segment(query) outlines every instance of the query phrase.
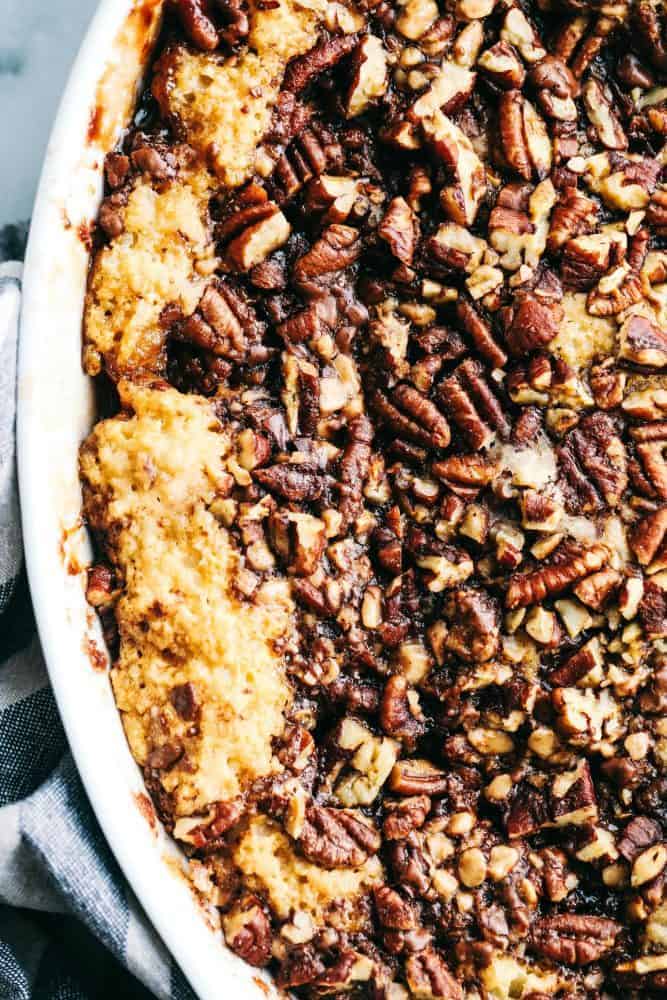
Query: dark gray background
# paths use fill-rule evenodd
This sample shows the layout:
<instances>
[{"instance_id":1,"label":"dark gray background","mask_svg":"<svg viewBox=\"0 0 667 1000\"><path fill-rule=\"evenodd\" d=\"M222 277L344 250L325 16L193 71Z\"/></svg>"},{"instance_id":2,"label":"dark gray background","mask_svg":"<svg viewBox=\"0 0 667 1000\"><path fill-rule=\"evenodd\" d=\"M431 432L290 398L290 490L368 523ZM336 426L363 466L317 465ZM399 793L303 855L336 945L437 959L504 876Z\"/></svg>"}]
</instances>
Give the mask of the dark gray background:
<instances>
[{"instance_id":1,"label":"dark gray background","mask_svg":"<svg viewBox=\"0 0 667 1000\"><path fill-rule=\"evenodd\" d=\"M98 0L0 0L0 150L0 259L17 255L24 237L25 223L29 217L50 129L70 67Z\"/></svg>"}]
</instances>

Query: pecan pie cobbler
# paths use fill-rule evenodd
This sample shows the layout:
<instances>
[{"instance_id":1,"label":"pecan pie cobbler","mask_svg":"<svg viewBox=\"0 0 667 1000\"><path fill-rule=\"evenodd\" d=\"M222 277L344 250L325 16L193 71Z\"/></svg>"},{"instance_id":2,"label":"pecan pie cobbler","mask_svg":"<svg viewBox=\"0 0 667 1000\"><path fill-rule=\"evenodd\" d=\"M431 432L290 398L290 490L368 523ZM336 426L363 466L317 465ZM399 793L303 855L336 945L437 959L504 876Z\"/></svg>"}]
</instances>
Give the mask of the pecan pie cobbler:
<instances>
[{"instance_id":1,"label":"pecan pie cobbler","mask_svg":"<svg viewBox=\"0 0 667 1000\"><path fill-rule=\"evenodd\" d=\"M232 950L297 994L459 1000L656 997L667 992L667 12L662 2L618 0L171 0L147 89L119 149L109 155L86 306L84 364L99 385L101 418L80 451L85 513L98 549L86 592L102 619L113 662L110 676L129 742L160 818L187 854L194 887Z\"/></svg>"}]
</instances>

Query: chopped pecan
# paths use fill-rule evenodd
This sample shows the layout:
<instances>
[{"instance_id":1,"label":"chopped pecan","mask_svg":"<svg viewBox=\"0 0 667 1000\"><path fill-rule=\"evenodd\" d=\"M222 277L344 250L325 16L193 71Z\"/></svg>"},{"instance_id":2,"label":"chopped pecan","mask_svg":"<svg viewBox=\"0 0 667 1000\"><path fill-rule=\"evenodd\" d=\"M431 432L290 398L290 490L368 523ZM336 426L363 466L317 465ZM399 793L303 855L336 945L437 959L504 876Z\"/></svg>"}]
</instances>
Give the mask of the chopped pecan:
<instances>
[{"instance_id":1,"label":"chopped pecan","mask_svg":"<svg viewBox=\"0 0 667 1000\"><path fill-rule=\"evenodd\" d=\"M427 795L422 794L397 800L385 802L386 813L382 829L383 835L386 840L401 840L405 838L414 830L418 829L423 825L431 807L431 800Z\"/></svg>"},{"instance_id":2,"label":"chopped pecan","mask_svg":"<svg viewBox=\"0 0 667 1000\"><path fill-rule=\"evenodd\" d=\"M583 512L600 509L605 505L615 507L620 501L628 483L626 449L617 431L614 419L607 414L598 412L584 418L566 437L563 445L556 450L561 469L567 482L565 493L568 504L574 512Z\"/></svg>"},{"instance_id":3,"label":"chopped pecan","mask_svg":"<svg viewBox=\"0 0 667 1000\"><path fill-rule=\"evenodd\" d=\"M271 943L272 937L269 919L257 896L247 895L240 899L223 918L223 927L226 941L229 947L251 965L258 967L267 965L271 957Z\"/></svg>"},{"instance_id":4,"label":"chopped pecan","mask_svg":"<svg viewBox=\"0 0 667 1000\"><path fill-rule=\"evenodd\" d=\"M454 182L443 187L440 193L440 201L446 216L456 223L466 226L473 224L486 189L486 173L482 162L475 151L470 140L457 125L438 110L421 120L427 143L432 147L435 154L452 174Z\"/></svg>"},{"instance_id":5,"label":"chopped pecan","mask_svg":"<svg viewBox=\"0 0 667 1000\"><path fill-rule=\"evenodd\" d=\"M622 403L627 375L614 367L613 359L607 359L600 364L592 366L589 372L589 383L596 405L599 409L606 410L614 409Z\"/></svg>"},{"instance_id":6,"label":"chopped pecan","mask_svg":"<svg viewBox=\"0 0 667 1000\"><path fill-rule=\"evenodd\" d=\"M184 751L182 744L175 742L168 742L154 749L147 755L146 762L146 767L153 770L167 770L173 766L183 755Z\"/></svg>"},{"instance_id":7,"label":"chopped pecan","mask_svg":"<svg viewBox=\"0 0 667 1000\"><path fill-rule=\"evenodd\" d=\"M649 565L665 543L667 532L667 507L662 506L637 522L630 534L629 543L639 563L644 566Z\"/></svg>"},{"instance_id":8,"label":"chopped pecan","mask_svg":"<svg viewBox=\"0 0 667 1000\"><path fill-rule=\"evenodd\" d=\"M377 231L379 237L387 243L393 255L402 263L408 266L412 264L417 240L417 218L403 197L395 197L390 203Z\"/></svg>"},{"instance_id":9,"label":"chopped pecan","mask_svg":"<svg viewBox=\"0 0 667 1000\"><path fill-rule=\"evenodd\" d=\"M567 64L555 55L547 55L532 67L528 76L528 82L535 90L538 103L547 116L558 121L572 122L577 120L577 110L573 98L579 94L579 85Z\"/></svg>"},{"instance_id":10,"label":"chopped pecan","mask_svg":"<svg viewBox=\"0 0 667 1000\"><path fill-rule=\"evenodd\" d=\"M650 225L657 235L664 237L667 233L667 189L659 188L653 193L646 212L646 222Z\"/></svg>"},{"instance_id":11,"label":"chopped pecan","mask_svg":"<svg viewBox=\"0 0 667 1000\"><path fill-rule=\"evenodd\" d=\"M128 191L121 189L104 198L100 206L98 217L98 224L110 239L114 239L123 233L125 227L123 210L127 203L128 197Z\"/></svg>"},{"instance_id":12,"label":"chopped pecan","mask_svg":"<svg viewBox=\"0 0 667 1000\"><path fill-rule=\"evenodd\" d=\"M472 588L458 588L448 594L444 607L444 614L450 624L445 642L445 647L467 662L483 663L496 655L500 644L499 611L497 604L485 591Z\"/></svg>"},{"instance_id":13,"label":"chopped pecan","mask_svg":"<svg viewBox=\"0 0 667 1000\"><path fill-rule=\"evenodd\" d=\"M305 467L304 463L284 463L253 471L254 478L269 490L292 502L315 500L321 496L324 486L322 476L312 468Z\"/></svg>"},{"instance_id":14,"label":"chopped pecan","mask_svg":"<svg viewBox=\"0 0 667 1000\"><path fill-rule=\"evenodd\" d=\"M442 998L442 1000L463 1000L464 995L461 987L453 976L440 953L430 948L410 957L406 963L406 979L413 995L425 998Z\"/></svg>"},{"instance_id":15,"label":"chopped pecan","mask_svg":"<svg viewBox=\"0 0 667 1000\"><path fill-rule=\"evenodd\" d=\"M351 867L358 867L379 850L381 839L373 825L358 813L345 809L325 808L311 804L306 810L306 815L299 838L299 847L306 858L316 864L328 869Z\"/></svg>"},{"instance_id":16,"label":"chopped pecan","mask_svg":"<svg viewBox=\"0 0 667 1000\"><path fill-rule=\"evenodd\" d=\"M611 208L623 211L630 211L646 208L660 175L660 168L656 160L632 154L623 154L615 152L607 152L594 155L588 160L585 178L594 192L600 195L605 203Z\"/></svg>"},{"instance_id":17,"label":"chopped pecan","mask_svg":"<svg viewBox=\"0 0 667 1000\"><path fill-rule=\"evenodd\" d=\"M354 55L354 75L347 98L347 117L354 117L364 112L372 102L377 100L385 94L388 85L387 72L387 54L380 39L369 34L360 41Z\"/></svg>"},{"instance_id":18,"label":"chopped pecan","mask_svg":"<svg viewBox=\"0 0 667 1000\"><path fill-rule=\"evenodd\" d=\"M546 892L550 901L559 902L567 897L572 888L576 885L577 879L569 869L565 853L557 848L544 848L540 853L540 857L543 863L543 875Z\"/></svg>"},{"instance_id":19,"label":"chopped pecan","mask_svg":"<svg viewBox=\"0 0 667 1000\"><path fill-rule=\"evenodd\" d=\"M605 957L614 949L622 929L621 925L611 919L582 914L564 913L555 915L536 921L532 928L531 939L532 947L540 954L555 961L569 965L582 966Z\"/></svg>"},{"instance_id":20,"label":"chopped pecan","mask_svg":"<svg viewBox=\"0 0 667 1000\"><path fill-rule=\"evenodd\" d=\"M667 465L664 454L667 444L667 423L661 422L631 428L630 435L635 442L635 451L640 460L646 479L650 484L651 494L663 500L667 499Z\"/></svg>"},{"instance_id":21,"label":"chopped pecan","mask_svg":"<svg viewBox=\"0 0 667 1000\"><path fill-rule=\"evenodd\" d=\"M597 204L591 199L582 194L574 187L568 187L563 191L552 212L547 247L552 252L559 250L570 240L574 237L589 233L596 228L598 213Z\"/></svg>"},{"instance_id":22,"label":"chopped pecan","mask_svg":"<svg viewBox=\"0 0 667 1000\"><path fill-rule=\"evenodd\" d=\"M337 327L339 320L338 306L333 296L327 295L317 299L304 309L292 315L277 326L277 333L287 340L298 343L318 338L322 334L332 333Z\"/></svg>"},{"instance_id":23,"label":"chopped pecan","mask_svg":"<svg viewBox=\"0 0 667 1000\"><path fill-rule=\"evenodd\" d=\"M343 58L356 48L358 39L355 34L328 37L322 40L313 48L303 55L291 60L286 70L283 82L283 89L291 93L298 94L302 91L320 74L334 66Z\"/></svg>"},{"instance_id":24,"label":"chopped pecan","mask_svg":"<svg viewBox=\"0 0 667 1000\"><path fill-rule=\"evenodd\" d=\"M154 146L147 143L136 144L131 153L130 158L135 169L149 175L156 180L166 180L174 176L175 170L175 157L168 151L162 151Z\"/></svg>"},{"instance_id":25,"label":"chopped pecan","mask_svg":"<svg viewBox=\"0 0 667 1000\"><path fill-rule=\"evenodd\" d=\"M638 365L659 369L667 366L667 330L662 329L645 317L636 314L627 318L623 323L619 331L619 357Z\"/></svg>"},{"instance_id":26,"label":"chopped pecan","mask_svg":"<svg viewBox=\"0 0 667 1000\"><path fill-rule=\"evenodd\" d=\"M665 41L664 34L659 15L659 5L651 0L639 0L633 7L634 25L639 33L648 58L655 67L662 72L667 71L667 45Z\"/></svg>"},{"instance_id":27,"label":"chopped pecan","mask_svg":"<svg viewBox=\"0 0 667 1000\"><path fill-rule=\"evenodd\" d=\"M107 183L112 190L122 187L126 180L130 170L130 160L128 156L121 153L111 152L106 155L104 162L104 172Z\"/></svg>"},{"instance_id":28,"label":"chopped pecan","mask_svg":"<svg viewBox=\"0 0 667 1000\"><path fill-rule=\"evenodd\" d=\"M646 849L662 840L662 831L659 823L647 816L636 816L626 825L620 839L617 843L617 848L621 856L631 863Z\"/></svg>"},{"instance_id":29,"label":"chopped pecan","mask_svg":"<svg viewBox=\"0 0 667 1000\"><path fill-rule=\"evenodd\" d=\"M564 287L576 290L588 290L594 287L605 274L609 268L613 246L610 242L594 235L578 237L568 240L563 249L563 254L561 266L561 275Z\"/></svg>"},{"instance_id":30,"label":"chopped pecan","mask_svg":"<svg viewBox=\"0 0 667 1000\"><path fill-rule=\"evenodd\" d=\"M517 297L512 306L508 307L504 312L506 342L512 354L519 357L544 346L557 336L562 312L558 303L548 303L531 296Z\"/></svg>"},{"instance_id":31,"label":"chopped pecan","mask_svg":"<svg viewBox=\"0 0 667 1000\"><path fill-rule=\"evenodd\" d=\"M437 265L434 273L437 273L438 266L442 265L446 269L451 269L473 273L480 265L487 246L486 241L473 236L467 228L456 223L449 222L441 225L427 242L426 247L429 263L434 260Z\"/></svg>"},{"instance_id":32,"label":"chopped pecan","mask_svg":"<svg viewBox=\"0 0 667 1000\"><path fill-rule=\"evenodd\" d=\"M112 603L117 594L116 590L115 575L112 567L104 563L97 563L88 568L86 591L86 599L90 605L96 608L102 608Z\"/></svg>"},{"instance_id":33,"label":"chopped pecan","mask_svg":"<svg viewBox=\"0 0 667 1000\"><path fill-rule=\"evenodd\" d=\"M279 987L285 989L302 986L313 983L324 973L325 967L321 955L309 944L290 950L278 970L276 977L276 982Z\"/></svg>"},{"instance_id":34,"label":"chopped pecan","mask_svg":"<svg viewBox=\"0 0 667 1000\"><path fill-rule=\"evenodd\" d=\"M595 129L601 143L609 149L618 150L627 148L628 140L613 106L611 94L608 88L593 76L590 76L584 85L582 92L583 100L588 117Z\"/></svg>"},{"instance_id":35,"label":"chopped pecan","mask_svg":"<svg viewBox=\"0 0 667 1000\"><path fill-rule=\"evenodd\" d=\"M361 245L358 230L345 225L335 224L328 227L313 245L310 250L296 261L293 271L294 280L301 286L319 278L324 278L347 267L356 261L361 251Z\"/></svg>"},{"instance_id":36,"label":"chopped pecan","mask_svg":"<svg viewBox=\"0 0 667 1000\"><path fill-rule=\"evenodd\" d=\"M221 38L230 46L236 46L249 35L249 20L245 5L244 0L215 0L219 9L224 23L220 31Z\"/></svg>"},{"instance_id":37,"label":"chopped pecan","mask_svg":"<svg viewBox=\"0 0 667 1000\"><path fill-rule=\"evenodd\" d=\"M621 582L621 575L615 570L611 568L605 568L580 581L572 588L575 594L586 606L598 611L602 610L610 598L618 588Z\"/></svg>"},{"instance_id":38,"label":"chopped pecan","mask_svg":"<svg viewBox=\"0 0 667 1000\"><path fill-rule=\"evenodd\" d=\"M310 514L279 510L269 516L269 529L272 546L290 571L299 576L310 576L317 568L326 543L325 528L324 522Z\"/></svg>"},{"instance_id":39,"label":"chopped pecan","mask_svg":"<svg viewBox=\"0 0 667 1000\"><path fill-rule=\"evenodd\" d=\"M387 886L383 886L373 892L378 919L383 928L407 931L417 927L417 920L412 904L395 890Z\"/></svg>"},{"instance_id":40,"label":"chopped pecan","mask_svg":"<svg viewBox=\"0 0 667 1000\"><path fill-rule=\"evenodd\" d=\"M547 803L543 795L527 784L521 784L515 793L508 811L506 819L506 827L509 837L514 838L529 836L548 824L549 814Z\"/></svg>"},{"instance_id":41,"label":"chopped pecan","mask_svg":"<svg viewBox=\"0 0 667 1000\"><path fill-rule=\"evenodd\" d=\"M394 674L388 680L384 689L380 705L380 724L385 733L400 740L410 749L414 749L417 739L423 734L425 727L423 718L415 692L411 691L404 676L400 674Z\"/></svg>"},{"instance_id":42,"label":"chopped pecan","mask_svg":"<svg viewBox=\"0 0 667 1000\"><path fill-rule=\"evenodd\" d=\"M230 222L241 226L241 232L230 241L226 248L225 259L234 270L248 271L263 261L272 253L286 242L291 232L290 224L275 203L265 202L235 215ZM224 231L225 236L229 229Z\"/></svg>"},{"instance_id":43,"label":"chopped pecan","mask_svg":"<svg viewBox=\"0 0 667 1000\"><path fill-rule=\"evenodd\" d=\"M370 420L364 416L359 416L350 421L348 428L348 442L343 452L340 467L340 478L341 492L340 511L343 516L343 524L349 524L362 512L362 491L369 471L371 455L371 444L374 432Z\"/></svg>"},{"instance_id":44,"label":"chopped pecan","mask_svg":"<svg viewBox=\"0 0 667 1000\"><path fill-rule=\"evenodd\" d=\"M511 7L506 14L501 30L500 37L518 49L525 62L532 64L541 60L546 56L546 52L535 29L520 7Z\"/></svg>"},{"instance_id":45,"label":"chopped pecan","mask_svg":"<svg viewBox=\"0 0 667 1000\"><path fill-rule=\"evenodd\" d=\"M514 445L525 445L535 440L542 430L542 411L537 407L532 406L523 408L513 427L512 431L511 440Z\"/></svg>"},{"instance_id":46,"label":"chopped pecan","mask_svg":"<svg viewBox=\"0 0 667 1000\"><path fill-rule=\"evenodd\" d=\"M400 761L395 764L389 780L389 788L398 794L412 796L441 796L447 791L448 785L447 775L426 760L412 758Z\"/></svg>"},{"instance_id":47,"label":"chopped pecan","mask_svg":"<svg viewBox=\"0 0 667 1000\"><path fill-rule=\"evenodd\" d=\"M525 78L525 70L514 49L509 43L501 40L481 54L478 60L478 65L496 84L504 90L521 89Z\"/></svg>"},{"instance_id":48,"label":"chopped pecan","mask_svg":"<svg viewBox=\"0 0 667 1000\"><path fill-rule=\"evenodd\" d=\"M187 38L197 48L203 51L211 51L218 47L219 41L218 30L207 12L208 6L205 0L173 0L173 4Z\"/></svg>"},{"instance_id":49,"label":"chopped pecan","mask_svg":"<svg viewBox=\"0 0 667 1000\"><path fill-rule=\"evenodd\" d=\"M599 544L593 544L587 550L573 544L559 552L559 558L541 568L525 574L515 574L510 580L505 602L508 608L526 607L531 604L539 603L547 597L561 593L577 581L600 569L608 559L607 549Z\"/></svg>"},{"instance_id":50,"label":"chopped pecan","mask_svg":"<svg viewBox=\"0 0 667 1000\"><path fill-rule=\"evenodd\" d=\"M180 717L187 721L193 721L198 718L200 711L200 703L196 686L191 682L173 686L170 693L170 700L175 710Z\"/></svg>"}]
</instances>

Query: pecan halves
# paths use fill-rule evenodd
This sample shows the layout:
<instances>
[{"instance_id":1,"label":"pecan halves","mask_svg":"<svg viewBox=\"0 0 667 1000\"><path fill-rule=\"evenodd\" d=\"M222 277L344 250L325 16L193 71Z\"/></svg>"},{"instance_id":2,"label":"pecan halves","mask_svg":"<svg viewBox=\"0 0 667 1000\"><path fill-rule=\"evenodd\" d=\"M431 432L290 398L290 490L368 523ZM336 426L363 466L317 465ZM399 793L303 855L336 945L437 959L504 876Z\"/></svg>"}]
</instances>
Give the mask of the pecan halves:
<instances>
[{"instance_id":1,"label":"pecan halves","mask_svg":"<svg viewBox=\"0 0 667 1000\"><path fill-rule=\"evenodd\" d=\"M533 949L543 956L568 965L583 966L606 956L614 949L622 929L622 925L610 919L584 914L562 913L536 921L531 931L531 942Z\"/></svg>"},{"instance_id":2,"label":"pecan halves","mask_svg":"<svg viewBox=\"0 0 667 1000\"><path fill-rule=\"evenodd\" d=\"M502 93L499 104L499 132L503 156L510 168L527 181L535 174L539 178L545 177L550 170L552 159L551 143L545 124L536 110L518 89Z\"/></svg>"},{"instance_id":3,"label":"pecan halves","mask_svg":"<svg viewBox=\"0 0 667 1000\"><path fill-rule=\"evenodd\" d=\"M358 867L380 848L381 838L374 826L352 810L329 808L312 805L307 808L305 818L298 842L301 851L308 860L327 869Z\"/></svg>"},{"instance_id":4,"label":"pecan halves","mask_svg":"<svg viewBox=\"0 0 667 1000\"><path fill-rule=\"evenodd\" d=\"M497 342L493 335L490 324L483 318L470 302L463 298L459 298L456 307L458 319L462 327L471 339L476 350L483 360L493 368L503 368L507 361L507 355L503 349Z\"/></svg>"},{"instance_id":5,"label":"pecan halves","mask_svg":"<svg viewBox=\"0 0 667 1000\"><path fill-rule=\"evenodd\" d=\"M371 405L383 425L392 430L401 438L405 438L427 448L446 448L450 441L450 430L446 419L430 399L411 386L401 383L392 393L391 401L379 390L374 391L370 397Z\"/></svg>"},{"instance_id":6,"label":"pecan halves","mask_svg":"<svg viewBox=\"0 0 667 1000\"><path fill-rule=\"evenodd\" d=\"M632 427L629 434L635 443L635 451L641 463L645 480L649 486L648 494L663 500L667 500L667 463L665 459L665 452L667 448L667 422L658 422L642 426Z\"/></svg>"},{"instance_id":7,"label":"pecan halves","mask_svg":"<svg viewBox=\"0 0 667 1000\"><path fill-rule=\"evenodd\" d=\"M450 441L450 432L448 422L432 401L412 387L406 384L401 384L392 392L392 401L398 405L404 412L412 418L417 425L423 429L423 441L435 448L446 448Z\"/></svg>"},{"instance_id":8,"label":"pecan halves","mask_svg":"<svg viewBox=\"0 0 667 1000\"><path fill-rule=\"evenodd\" d=\"M609 149L618 150L627 148L628 140L613 105L610 90L592 75L585 83L582 91L583 101L588 117L596 131L601 144Z\"/></svg>"},{"instance_id":9,"label":"pecan halves","mask_svg":"<svg viewBox=\"0 0 667 1000\"><path fill-rule=\"evenodd\" d=\"M516 574L511 578L505 601L506 607L510 609L542 602L548 596L553 596L561 593L577 581L600 569L608 559L608 551L603 545L595 544L586 549L572 545L564 558L531 572L523 574Z\"/></svg>"},{"instance_id":10,"label":"pecan halves","mask_svg":"<svg viewBox=\"0 0 667 1000\"><path fill-rule=\"evenodd\" d=\"M313 48L290 62L284 76L283 85L283 90L296 94L300 93L313 80L323 72L334 66L343 58L356 48L358 39L355 34L330 37L322 40Z\"/></svg>"},{"instance_id":11,"label":"pecan halves","mask_svg":"<svg viewBox=\"0 0 667 1000\"><path fill-rule=\"evenodd\" d=\"M501 440L507 440L511 431L511 424L502 404L491 387L490 381L481 363L467 358L451 375L441 381L437 389L437 396L451 420L462 432L472 448L478 449L489 444L495 433Z\"/></svg>"}]
</instances>

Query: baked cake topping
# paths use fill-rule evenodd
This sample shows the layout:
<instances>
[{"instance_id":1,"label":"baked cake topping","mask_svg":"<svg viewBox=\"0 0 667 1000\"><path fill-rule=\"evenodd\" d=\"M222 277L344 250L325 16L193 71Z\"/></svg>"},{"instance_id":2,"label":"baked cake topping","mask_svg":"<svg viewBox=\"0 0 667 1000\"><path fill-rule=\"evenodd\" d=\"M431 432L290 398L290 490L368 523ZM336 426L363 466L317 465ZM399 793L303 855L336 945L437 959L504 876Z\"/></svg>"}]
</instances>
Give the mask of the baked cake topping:
<instances>
[{"instance_id":1,"label":"baked cake topping","mask_svg":"<svg viewBox=\"0 0 667 1000\"><path fill-rule=\"evenodd\" d=\"M162 821L188 854L193 883L233 950L298 994L463 1000L653 997L667 990L667 189L667 10L662 2L459 0L172 0L146 92L119 148L109 155L86 306L84 366L100 383L105 411L80 452L84 507L99 553L89 573L88 598L99 611L113 658L111 680L130 744Z\"/></svg>"}]
</instances>

